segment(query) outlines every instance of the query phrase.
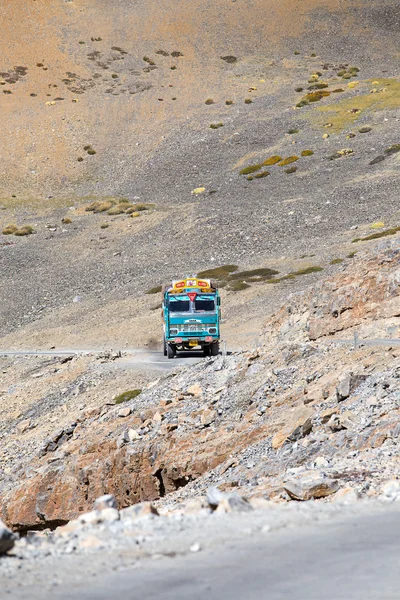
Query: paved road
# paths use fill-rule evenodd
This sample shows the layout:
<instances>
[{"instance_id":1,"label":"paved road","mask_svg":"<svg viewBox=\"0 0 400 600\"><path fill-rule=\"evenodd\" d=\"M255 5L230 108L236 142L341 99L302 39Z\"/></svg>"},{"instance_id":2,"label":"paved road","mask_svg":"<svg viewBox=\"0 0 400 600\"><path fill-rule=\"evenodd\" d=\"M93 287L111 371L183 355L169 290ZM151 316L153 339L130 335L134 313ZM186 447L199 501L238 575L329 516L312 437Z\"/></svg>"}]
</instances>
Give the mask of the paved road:
<instances>
[{"instance_id":1,"label":"paved road","mask_svg":"<svg viewBox=\"0 0 400 600\"><path fill-rule=\"evenodd\" d=\"M259 536L244 544L227 544L222 548L174 558L166 558L141 564L137 568L120 572L111 576L99 576L85 589L77 589L71 584L67 590L53 590L50 596L43 595L42 600L108 600L116 598L127 600L400 600L400 510L396 509L371 516L354 517L341 523L323 523L310 527L279 531L270 535Z\"/></svg>"}]
</instances>

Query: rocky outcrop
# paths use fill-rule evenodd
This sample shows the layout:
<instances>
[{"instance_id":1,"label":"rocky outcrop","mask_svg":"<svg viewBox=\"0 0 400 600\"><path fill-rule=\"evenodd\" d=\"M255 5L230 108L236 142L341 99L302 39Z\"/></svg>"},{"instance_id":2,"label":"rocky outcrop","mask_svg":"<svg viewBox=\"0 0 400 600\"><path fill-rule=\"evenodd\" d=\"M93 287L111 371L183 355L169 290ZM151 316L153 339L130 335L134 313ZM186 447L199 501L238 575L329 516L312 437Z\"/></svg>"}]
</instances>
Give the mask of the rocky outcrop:
<instances>
[{"instance_id":1,"label":"rocky outcrop","mask_svg":"<svg viewBox=\"0 0 400 600\"><path fill-rule=\"evenodd\" d=\"M261 339L263 343L270 343L274 341L301 342L329 337L348 330L351 336L356 327L360 340L364 337L387 337L387 327L392 325L396 329L400 315L400 251L395 244L383 244L384 248L376 255L369 255L354 259L354 263L340 275L321 282L306 294L296 294L289 298L287 303L266 324Z\"/></svg>"}]
</instances>

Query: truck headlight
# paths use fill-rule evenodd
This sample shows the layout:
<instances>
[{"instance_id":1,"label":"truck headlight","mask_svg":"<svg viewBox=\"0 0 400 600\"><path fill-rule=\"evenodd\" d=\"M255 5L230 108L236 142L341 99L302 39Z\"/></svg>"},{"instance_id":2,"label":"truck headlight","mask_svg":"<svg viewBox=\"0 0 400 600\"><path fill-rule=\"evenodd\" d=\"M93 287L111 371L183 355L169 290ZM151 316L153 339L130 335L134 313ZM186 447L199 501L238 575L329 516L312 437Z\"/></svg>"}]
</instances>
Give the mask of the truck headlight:
<instances>
[{"instance_id":1,"label":"truck headlight","mask_svg":"<svg viewBox=\"0 0 400 600\"><path fill-rule=\"evenodd\" d=\"M178 333L178 329L174 328L172 329L172 327L170 330L170 334L171 336L179 334Z\"/></svg>"},{"instance_id":2,"label":"truck headlight","mask_svg":"<svg viewBox=\"0 0 400 600\"><path fill-rule=\"evenodd\" d=\"M217 329L215 327L211 327L210 329L209 327L209 333L211 334L215 334L217 333Z\"/></svg>"}]
</instances>

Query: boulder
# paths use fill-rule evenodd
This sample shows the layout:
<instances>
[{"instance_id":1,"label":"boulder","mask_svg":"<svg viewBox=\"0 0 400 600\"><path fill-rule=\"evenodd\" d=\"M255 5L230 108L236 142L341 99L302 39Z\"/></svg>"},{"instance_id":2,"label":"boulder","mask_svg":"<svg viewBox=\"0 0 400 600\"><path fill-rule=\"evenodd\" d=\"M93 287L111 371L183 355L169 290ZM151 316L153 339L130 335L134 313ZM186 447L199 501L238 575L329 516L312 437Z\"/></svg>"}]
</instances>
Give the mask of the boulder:
<instances>
[{"instance_id":1,"label":"boulder","mask_svg":"<svg viewBox=\"0 0 400 600\"><path fill-rule=\"evenodd\" d=\"M272 447L275 449L281 448L285 441L290 441L294 442L304 437L310 433L312 429L312 418L314 415L314 411L311 407L305 406L300 406L289 416L286 425L279 431L275 434L272 440Z\"/></svg>"},{"instance_id":2,"label":"boulder","mask_svg":"<svg viewBox=\"0 0 400 600\"><path fill-rule=\"evenodd\" d=\"M336 389L336 395L338 402L340 402L346 399L367 379L367 375L350 373L350 374L342 379L339 383Z\"/></svg>"},{"instance_id":3,"label":"boulder","mask_svg":"<svg viewBox=\"0 0 400 600\"><path fill-rule=\"evenodd\" d=\"M0 520L0 554L4 554L13 548L15 541L18 537Z\"/></svg>"},{"instance_id":4,"label":"boulder","mask_svg":"<svg viewBox=\"0 0 400 600\"><path fill-rule=\"evenodd\" d=\"M291 499L304 501L326 497L331 495L337 492L339 488L339 484L336 480L325 478L313 474L297 479L293 479L285 482L283 486Z\"/></svg>"}]
</instances>

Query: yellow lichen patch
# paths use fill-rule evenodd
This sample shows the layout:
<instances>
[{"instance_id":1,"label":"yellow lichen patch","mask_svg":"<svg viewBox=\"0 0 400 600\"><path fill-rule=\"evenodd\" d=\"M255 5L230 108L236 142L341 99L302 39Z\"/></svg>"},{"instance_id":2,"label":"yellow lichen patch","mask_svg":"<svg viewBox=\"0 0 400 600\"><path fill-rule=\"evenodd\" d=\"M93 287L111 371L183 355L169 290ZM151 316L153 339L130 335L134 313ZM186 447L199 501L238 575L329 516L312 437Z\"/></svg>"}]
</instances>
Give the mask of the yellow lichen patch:
<instances>
[{"instance_id":1,"label":"yellow lichen patch","mask_svg":"<svg viewBox=\"0 0 400 600\"><path fill-rule=\"evenodd\" d=\"M379 229L384 227L385 226L384 222L374 222L376 223L372 223L370 226L371 229Z\"/></svg>"},{"instance_id":2,"label":"yellow lichen patch","mask_svg":"<svg viewBox=\"0 0 400 600\"><path fill-rule=\"evenodd\" d=\"M277 165L281 167L286 166L299 160L299 157L297 156L290 156L280 161Z\"/></svg>"},{"instance_id":3,"label":"yellow lichen patch","mask_svg":"<svg viewBox=\"0 0 400 600\"><path fill-rule=\"evenodd\" d=\"M366 113L376 112L382 110L393 110L400 107L400 81L396 79L382 79L377 81L368 80L367 83L381 86L387 90L377 94L366 93L354 96L351 98L339 101L328 106L322 106L317 108L310 117L313 119L318 126L323 126L327 119L327 112L330 121L333 125L333 132L339 132L349 127Z\"/></svg>"},{"instance_id":4,"label":"yellow lichen patch","mask_svg":"<svg viewBox=\"0 0 400 600\"><path fill-rule=\"evenodd\" d=\"M282 157L278 155L274 155L263 161L262 165L265 166L270 166L274 165L278 163L282 160Z\"/></svg>"},{"instance_id":5,"label":"yellow lichen patch","mask_svg":"<svg viewBox=\"0 0 400 600\"><path fill-rule=\"evenodd\" d=\"M205 192L206 187L199 187L194 189L193 189L191 193L193 195L199 195Z\"/></svg>"},{"instance_id":6,"label":"yellow lichen patch","mask_svg":"<svg viewBox=\"0 0 400 600\"><path fill-rule=\"evenodd\" d=\"M358 81L354 81L347 84L347 86L348 88L353 89L359 86L359 82Z\"/></svg>"}]
</instances>

